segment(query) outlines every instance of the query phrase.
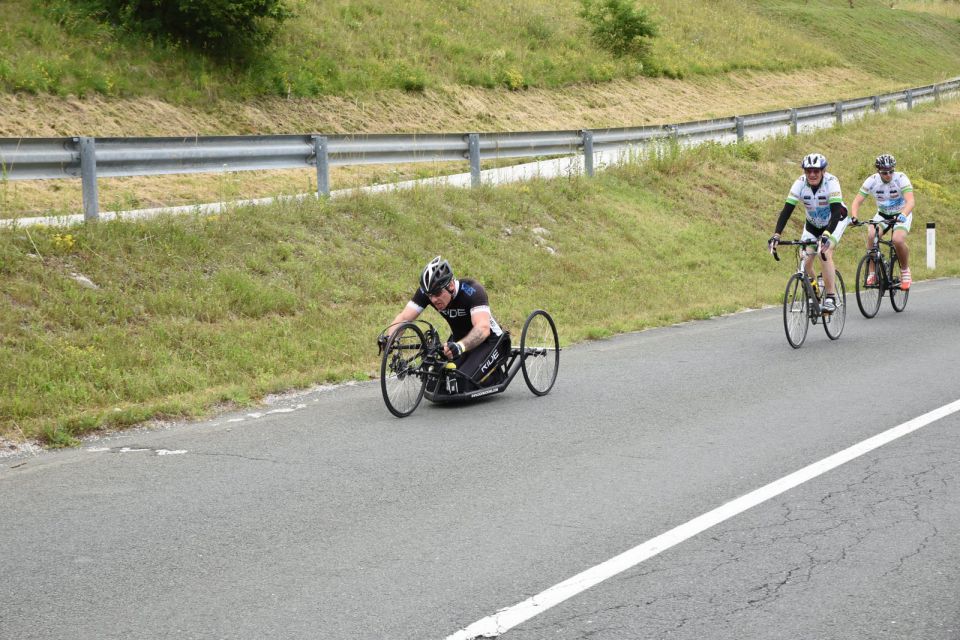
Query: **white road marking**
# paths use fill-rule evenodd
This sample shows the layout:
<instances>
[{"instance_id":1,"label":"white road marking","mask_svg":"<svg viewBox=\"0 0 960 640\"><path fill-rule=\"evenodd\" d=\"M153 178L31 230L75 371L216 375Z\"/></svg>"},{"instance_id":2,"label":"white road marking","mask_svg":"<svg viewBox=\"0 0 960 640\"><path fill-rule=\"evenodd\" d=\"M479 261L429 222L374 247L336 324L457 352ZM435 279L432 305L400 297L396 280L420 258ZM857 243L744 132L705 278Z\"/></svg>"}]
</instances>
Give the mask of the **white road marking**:
<instances>
[{"instance_id":1,"label":"white road marking","mask_svg":"<svg viewBox=\"0 0 960 640\"><path fill-rule=\"evenodd\" d=\"M494 638L527 620L605 580L626 570L720 523L852 460L960 410L960 399L865 440L740 497L662 534L602 563L584 571L517 604L503 609L466 627L449 636L445 640L469 640L477 638Z\"/></svg>"},{"instance_id":2,"label":"white road marking","mask_svg":"<svg viewBox=\"0 0 960 640\"><path fill-rule=\"evenodd\" d=\"M176 455L183 454L187 453L187 450L170 450L160 449L156 451L157 456L170 455Z\"/></svg>"}]
</instances>

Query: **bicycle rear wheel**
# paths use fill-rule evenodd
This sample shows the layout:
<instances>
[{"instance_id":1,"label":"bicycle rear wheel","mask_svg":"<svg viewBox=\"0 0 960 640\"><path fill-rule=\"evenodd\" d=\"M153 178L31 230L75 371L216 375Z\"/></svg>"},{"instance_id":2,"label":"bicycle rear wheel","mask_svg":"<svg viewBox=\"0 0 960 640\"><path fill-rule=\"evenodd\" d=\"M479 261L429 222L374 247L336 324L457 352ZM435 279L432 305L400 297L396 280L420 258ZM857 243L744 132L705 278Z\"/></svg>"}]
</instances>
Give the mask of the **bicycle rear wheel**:
<instances>
[{"instance_id":1,"label":"bicycle rear wheel","mask_svg":"<svg viewBox=\"0 0 960 640\"><path fill-rule=\"evenodd\" d=\"M783 309L784 328L788 342L794 349L799 348L804 342L808 328L808 298L800 275L795 273L788 281L784 296Z\"/></svg>"},{"instance_id":2,"label":"bicycle rear wheel","mask_svg":"<svg viewBox=\"0 0 960 640\"><path fill-rule=\"evenodd\" d=\"M858 306L863 316L867 318L875 317L879 309L883 293L882 284L882 270L877 268L878 260L867 254L862 257L857 268L855 289ZM873 264L876 282L872 285L866 284L871 261Z\"/></svg>"},{"instance_id":3,"label":"bicycle rear wheel","mask_svg":"<svg viewBox=\"0 0 960 640\"><path fill-rule=\"evenodd\" d=\"M542 396L547 394L554 384L558 372L560 347L555 325L550 315L544 310L535 310L527 318L522 329L520 349L521 357L521 366L527 386L535 395Z\"/></svg>"},{"instance_id":4,"label":"bicycle rear wheel","mask_svg":"<svg viewBox=\"0 0 960 640\"><path fill-rule=\"evenodd\" d=\"M846 308L845 285L840 271L836 269L835 274L836 300L836 310L828 315L824 316L823 323L824 329L827 335L831 340L835 340L839 338L843 330L845 322Z\"/></svg>"},{"instance_id":5,"label":"bicycle rear wheel","mask_svg":"<svg viewBox=\"0 0 960 640\"><path fill-rule=\"evenodd\" d=\"M909 289L904 291L900 287L902 275L899 260L895 252L891 260L890 271L890 278L891 282L890 299L891 305L896 312L902 312L906 307L909 296Z\"/></svg>"},{"instance_id":6,"label":"bicycle rear wheel","mask_svg":"<svg viewBox=\"0 0 960 640\"><path fill-rule=\"evenodd\" d=\"M382 356L380 376L383 399L389 411L394 415L401 418L410 415L417 407L423 397L426 379L422 369L426 348L426 344L422 330L414 323L403 323L395 330L388 341Z\"/></svg>"}]
</instances>

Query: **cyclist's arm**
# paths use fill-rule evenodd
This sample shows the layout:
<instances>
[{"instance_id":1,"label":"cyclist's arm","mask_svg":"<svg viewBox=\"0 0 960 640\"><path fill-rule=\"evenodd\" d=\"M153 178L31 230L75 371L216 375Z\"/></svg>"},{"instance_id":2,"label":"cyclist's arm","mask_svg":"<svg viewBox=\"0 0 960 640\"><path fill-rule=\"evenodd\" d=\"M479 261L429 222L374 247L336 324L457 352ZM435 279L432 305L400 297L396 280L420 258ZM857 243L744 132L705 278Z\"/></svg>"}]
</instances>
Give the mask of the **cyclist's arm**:
<instances>
[{"instance_id":1,"label":"cyclist's arm","mask_svg":"<svg viewBox=\"0 0 960 640\"><path fill-rule=\"evenodd\" d=\"M909 216L914 208L915 204L915 200L913 190L904 192L905 205L904 206L901 213L905 216Z\"/></svg>"},{"instance_id":2,"label":"cyclist's arm","mask_svg":"<svg viewBox=\"0 0 960 640\"><path fill-rule=\"evenodd\" d=\"M785 227L795 207L795 204L787 201L784 206L779 215L775 231L775 235L781 234Z\"/></svg>"},{"instance_id":3,"label":"cyclist's arm","mask_svg":"<svg viewBox=\"0 0 960 640\"><path fill-rule=\"evenodd\" d=\"M423 310L420 308L411 301L404 308L394 319L390 325L388 335L395 327L404 322L410 322L416 319Z\"/></svg>"},{"instance_id":4,"label":"cyclist's arm","mask_svg":"<svg viewBox=\"0 0 960 640\"><path fill-rule=\"evenodd\" d=\"M491 315L489 311L483 310L471 310L471 317L473 326L466 336L460 340L465 350L471 350L485 341L489 336L491 331L490 327Z\"/></svg>"},{"instance_id":5,"label":"cyclist's arm","mask_svg":"<svg viewBox=\"0 0 960 640\"><path fill-rule=\"evenodd\" d=\"M851 204L850 211L850 215L854 218L859 219L859 209L862 204L865 200L864 194L858 192L858 193Z\"/></svg>"},{"instance_id":6,"label":"cyclist's arm","mask_svg":"<svg viewBox=\"0 0 960 640\"><path fill-rule=\"evenodd\" d=\"M831 214L831 218L827 228L828 233L832 234L835 229L844 216L844 210L843 205L839 202L833 202L830 204Z\"/></svg>"}]
</instances>

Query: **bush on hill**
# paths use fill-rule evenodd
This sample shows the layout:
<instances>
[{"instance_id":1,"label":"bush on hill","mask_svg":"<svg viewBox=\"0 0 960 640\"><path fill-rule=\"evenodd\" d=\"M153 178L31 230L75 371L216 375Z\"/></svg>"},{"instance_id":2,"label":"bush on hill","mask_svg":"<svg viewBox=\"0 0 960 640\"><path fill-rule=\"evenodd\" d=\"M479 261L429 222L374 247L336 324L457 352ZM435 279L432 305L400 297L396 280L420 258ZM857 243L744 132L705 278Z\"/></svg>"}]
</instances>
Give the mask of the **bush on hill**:
<instances>
[{"instance_id":1,"label":"bush on hill","mask_svg":"<svg viewBox=\"0 0 960 640\"><path fill-rule=\"evenodd\" d=\"M591 33L596 44L618 56L634 55L643 58L648 52L650 39L657 35L657 28L645 9L636 7L633 0L581 0L582 6L580 15L591 25Z\"/></svg>"},{"instance_id":2,"label":"bush on hill","mask_svg":"<svg viewBox=\"0 0 960 640\"><path fill-rule=\"evenodd\" d=\"M248 60L255 56L257 51L271 40L280 25L292 14L282 0L74 0L81 10L86 10L101 18L111 21L127 29L186 44L204 51L215 58L229 58L235 61Z\"/></svg>"}]
</instances>

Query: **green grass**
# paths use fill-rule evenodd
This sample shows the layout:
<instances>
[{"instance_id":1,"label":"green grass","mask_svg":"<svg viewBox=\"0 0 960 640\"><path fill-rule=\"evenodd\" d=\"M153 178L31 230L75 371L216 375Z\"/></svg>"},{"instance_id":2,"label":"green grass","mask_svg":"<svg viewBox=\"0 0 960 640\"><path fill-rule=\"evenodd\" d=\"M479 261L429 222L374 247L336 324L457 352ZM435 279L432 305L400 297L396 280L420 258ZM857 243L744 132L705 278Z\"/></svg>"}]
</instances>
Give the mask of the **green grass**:
<instances>
[{"instance_id":1,"label":"green grass","mask_svg":"<svg viewBox=\"0 0 960 640\"><path fill-rule=\"evenodd\" d=\"M955 75L960 61L960 21L943 12L929 10L938 3L909 3L916 11L894 8L878 0L856 0L854 9L837 0L764 0L748 3L731 0L652 0L644 2L661 28L647 62L612 56L591 41L576 0L529 0L525 2L462 0L411 0L401 3L382 0L290 0L297 17L285 23L275 43L261 52L249 68L217 64L188 49L126 33L77 14L68 0L5 0L0 5L0 90L61 95L151 96L178 103L277 95L295 97L362 94L391 89L414 91L449 85L522 89L529 87L553 88L649 74L677 77L719 74L734 70L785 71L847 65L906 84L936 80Z\"/></svg>"},{"instance_id":2,"label":"green grass","mask_svg":"<svg viewBox=\"0 0 960 640\"><path fill-rule=\"evenodd\" d=\"M912 235L914 277L960 275L960 246L948 240L960 233L960 129L955 105L937 108L922 107L807 136L733 146L708 145L690 153L670 148L657 160L605 170L596 179L572 178L472 190L432 189L232 211L224 215L103 223L71 229L29 228L0 231L0 435L36 437L56 447L99 427L129 425L151 417L200 416L216 405L241 405L271 392L318 383L368 378L377 370L375 336L412 295L421 265L438 252L451 259L457 273L479 278L491 292L494 312L501 323L517 332L530 309L543 306L556 317L564 344L777 302L790 271L789 263L773 263L764 247L802 155L814 149L827 154L849 202L868 173L880 139L917 185L917 231L934 219L941 233L936 274L925 271L920 232ZM851 230L841 245L839 261L849 280L862 249L861 237ZM801 219L795 214L785 235L799 233ZM87 276L98 288L84 287L74 275Z\"/></svg>"}]
</instances>

